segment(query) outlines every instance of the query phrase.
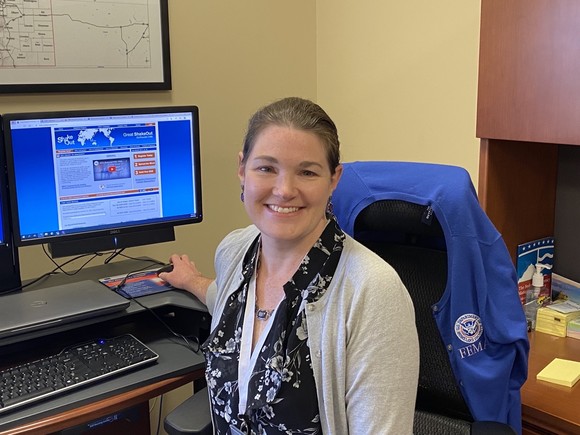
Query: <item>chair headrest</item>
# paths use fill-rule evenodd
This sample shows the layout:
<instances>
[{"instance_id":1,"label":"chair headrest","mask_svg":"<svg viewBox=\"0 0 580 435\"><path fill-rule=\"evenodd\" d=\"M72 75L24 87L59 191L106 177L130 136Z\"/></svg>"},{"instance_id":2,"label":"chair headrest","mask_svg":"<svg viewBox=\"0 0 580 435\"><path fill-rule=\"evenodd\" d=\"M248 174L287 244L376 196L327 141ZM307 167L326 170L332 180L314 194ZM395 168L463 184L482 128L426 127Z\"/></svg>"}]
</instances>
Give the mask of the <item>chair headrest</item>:
<instances>
[{"instance_id":1,"label":"chair headrest","mask_svg":"<svg viewBox=\"0 0 580 435\"><path fill-rule=\"evenodd\" d=\"M402 200L380 200L372 203L360 212L356 219L354 229L355 238L362 240L368 237L387 239L393 241L404 239L406 243L416 244L433 247L440 249L445 249L444 233L439 221L430 207Z\"/></svg>"}]
</instances>

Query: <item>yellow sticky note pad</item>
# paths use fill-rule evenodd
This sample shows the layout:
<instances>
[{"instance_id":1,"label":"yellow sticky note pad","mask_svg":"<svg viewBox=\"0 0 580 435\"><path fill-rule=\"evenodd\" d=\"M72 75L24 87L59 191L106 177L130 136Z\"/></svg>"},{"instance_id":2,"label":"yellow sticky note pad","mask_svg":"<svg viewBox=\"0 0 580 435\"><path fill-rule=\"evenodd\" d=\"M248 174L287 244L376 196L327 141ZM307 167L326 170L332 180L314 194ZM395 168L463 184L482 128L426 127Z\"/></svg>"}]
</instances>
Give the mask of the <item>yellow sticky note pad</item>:
<instances>
[{"instance_id":1,"label":"yellow sticky note pad","mask_svg":"<svg viewBox=\"0 0 580 435\"><path fill-rule=\"evenodd\" d=\"M556 358L537 374L537 379L571 387L580 379L580 362L564 359Z\"/></svg>"}]
</instances>

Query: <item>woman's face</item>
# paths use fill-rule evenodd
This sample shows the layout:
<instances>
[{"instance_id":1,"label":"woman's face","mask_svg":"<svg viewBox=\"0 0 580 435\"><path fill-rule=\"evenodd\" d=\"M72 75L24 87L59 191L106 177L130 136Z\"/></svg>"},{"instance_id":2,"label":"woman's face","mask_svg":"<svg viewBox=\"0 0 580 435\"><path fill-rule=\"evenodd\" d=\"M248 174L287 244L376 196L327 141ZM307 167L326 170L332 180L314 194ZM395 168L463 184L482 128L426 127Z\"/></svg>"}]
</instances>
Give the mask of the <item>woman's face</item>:
<instances>
[{"instance_id":1,"label":"woman's face","mask_svg":"<svg viewBox=\"0 0 580 435\"><path fill-rule=\"evenodd\" d=\"M311 246L321 234L326 224L325 210L329 199L339 180L342 170L342 165L336 168L334 175L331 174L323 142L313 133L282 126L269 126L258 135L245 163L241 163L243 156L240 152L239 178L244 189L244 204L249 217L262 233L263 241L302 243Z\"/></svg>"}]
</instances>

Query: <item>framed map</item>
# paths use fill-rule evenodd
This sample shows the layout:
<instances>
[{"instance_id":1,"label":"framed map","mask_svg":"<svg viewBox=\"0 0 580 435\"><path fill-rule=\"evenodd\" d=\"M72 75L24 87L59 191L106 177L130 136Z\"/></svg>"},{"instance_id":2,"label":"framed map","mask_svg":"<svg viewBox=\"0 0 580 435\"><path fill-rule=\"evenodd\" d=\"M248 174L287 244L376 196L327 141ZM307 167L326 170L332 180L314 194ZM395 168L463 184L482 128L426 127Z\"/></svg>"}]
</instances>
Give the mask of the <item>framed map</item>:
<instances>
[{"instance_id":1,"label":"framed map","mask_svg":"<svg viewBox=\"0 0 580 435\"><path fill-rule=\"evenodd\" d=\"M84 91L159 90L171 90L171 83L167 0L125 0L121 2L114 0L0 0L0 93Z\"/></svg>"}]
</instances>

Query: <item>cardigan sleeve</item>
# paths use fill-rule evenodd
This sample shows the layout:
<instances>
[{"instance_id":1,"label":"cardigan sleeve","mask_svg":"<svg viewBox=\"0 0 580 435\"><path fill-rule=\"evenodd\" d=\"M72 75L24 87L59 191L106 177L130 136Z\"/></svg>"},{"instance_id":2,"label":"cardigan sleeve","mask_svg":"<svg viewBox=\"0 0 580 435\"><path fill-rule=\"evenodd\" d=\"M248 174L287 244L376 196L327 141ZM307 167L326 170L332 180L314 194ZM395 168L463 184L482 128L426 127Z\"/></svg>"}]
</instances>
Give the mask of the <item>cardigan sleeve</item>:
<instances>
[{"instance_id":1,"label":"cardigan sleeve","mask_svg":"<svg viewBox=\"0 0 580 435\"><path fill-rule=\"evenodd\" d=\"M347 358L346 367L346 407L349 433L411 434L412 430L419 369L419 349L412 302L405 287L395 272L381 274L371 270L367 270L373 277L360 291L366 295L355 303L348 324Z\"/></svg>"}]
</instances>

